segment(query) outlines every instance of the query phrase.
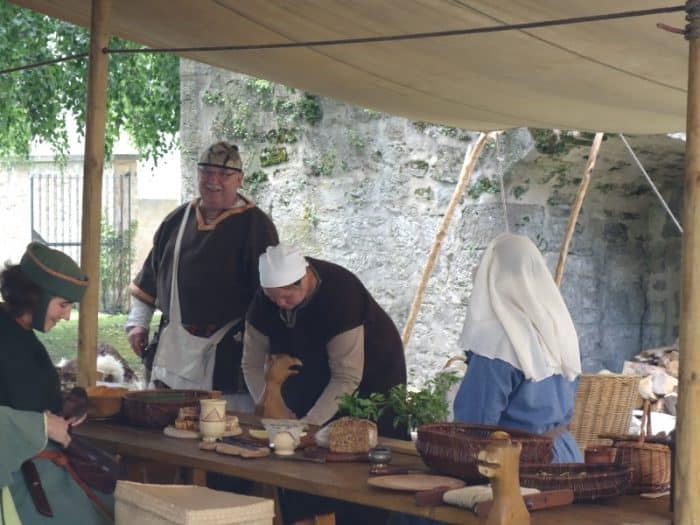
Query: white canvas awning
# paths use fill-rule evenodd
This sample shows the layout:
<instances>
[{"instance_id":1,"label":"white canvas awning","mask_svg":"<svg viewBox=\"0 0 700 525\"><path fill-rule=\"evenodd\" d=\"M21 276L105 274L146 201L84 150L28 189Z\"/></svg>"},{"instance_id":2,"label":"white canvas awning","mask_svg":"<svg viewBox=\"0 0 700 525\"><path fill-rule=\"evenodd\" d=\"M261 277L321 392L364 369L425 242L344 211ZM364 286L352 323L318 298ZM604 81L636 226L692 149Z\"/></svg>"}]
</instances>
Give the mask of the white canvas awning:
<instances>
[{"instance_id":1,"label":"white canvas awning","mask_svg":"<svg viewBox=\"0 0 700 525\"><path fill-rule=\"evenodd\" d=\"M672 13L542 28L414 40L317 47L244 51L187 51L179 55L395 115L474 130L491 130L522 126L633 133L682 132L685 128L688 46L682 36L657 29L656 22L684 28L685 11ZM344 39L479 28L674 6L682 2L666 0L618 0L614 2L583 2L579 0L525 0L511 3L483 0L120 0L113 2L111 14L111 34L155 48L248 45ZM89 28L90 0L13 0L18 4Z\"/></svg>"}]
</instances>

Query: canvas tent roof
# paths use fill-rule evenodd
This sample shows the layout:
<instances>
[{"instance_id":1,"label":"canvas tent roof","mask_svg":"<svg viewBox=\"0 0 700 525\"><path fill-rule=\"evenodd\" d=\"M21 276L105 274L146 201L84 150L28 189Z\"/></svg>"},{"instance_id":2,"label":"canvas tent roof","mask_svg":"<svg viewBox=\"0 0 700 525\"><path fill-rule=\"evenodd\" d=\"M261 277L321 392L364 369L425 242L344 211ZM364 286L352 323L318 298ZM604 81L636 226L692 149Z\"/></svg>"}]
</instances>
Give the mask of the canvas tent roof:
<instances>
[{"instance_id":1,"label":"canvas tent roof","mask_svg":"<svg viewBox=\"0 0 700 525\"><path fill-rule=\"evenodd\" d=\"M267 79L384 112L469 129L491 130L520 126L639 133L682 131L685 127L688 45L682 36L657 29L656 22L684 28L684 11L673 13L534 29L427 39L308 48L207 52L191 51L177 54L213 65ZM584 16L679 5L669 0L618 0L614 2L582 2L578 0L526 0L515 2L495 2L491 0L272 0L119 0L112 4L110 28L114 35L152 47L196 47L310 41L454 30ZM17 4L87 27L90 20L90 0L13 0Z\"/></svg>"}]
</instances>

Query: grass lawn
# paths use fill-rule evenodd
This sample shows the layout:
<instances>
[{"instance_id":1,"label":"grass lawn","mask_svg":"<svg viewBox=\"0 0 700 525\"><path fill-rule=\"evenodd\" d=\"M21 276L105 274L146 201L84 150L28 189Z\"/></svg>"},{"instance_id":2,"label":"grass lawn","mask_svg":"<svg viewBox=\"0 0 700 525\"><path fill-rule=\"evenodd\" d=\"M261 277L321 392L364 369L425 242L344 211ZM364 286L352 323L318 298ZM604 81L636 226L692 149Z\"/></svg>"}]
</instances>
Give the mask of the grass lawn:
<instances>
[{"instance_id":1,"label":"grass lawn","mask_svg":"<svg viewBox=\"0 0 700 525\"><path fill-rule=\"evenodd\" d=\"M78 313L75 309L69 321L60 321L53 329L46 333L35 331L38 337L46 347L53 362L57 363L63 358L70 360L77 356L78 338ZM106 314L98 314L98 343L103 343L113 347L126 359L137 374L142 377L142 365L139 357L134 354L129 345L124 328L126 318L125 314L110 315ZM158 325L160 318L159 312L153 319L150 333L153 334Z\"/></svg>"}]
</instances>

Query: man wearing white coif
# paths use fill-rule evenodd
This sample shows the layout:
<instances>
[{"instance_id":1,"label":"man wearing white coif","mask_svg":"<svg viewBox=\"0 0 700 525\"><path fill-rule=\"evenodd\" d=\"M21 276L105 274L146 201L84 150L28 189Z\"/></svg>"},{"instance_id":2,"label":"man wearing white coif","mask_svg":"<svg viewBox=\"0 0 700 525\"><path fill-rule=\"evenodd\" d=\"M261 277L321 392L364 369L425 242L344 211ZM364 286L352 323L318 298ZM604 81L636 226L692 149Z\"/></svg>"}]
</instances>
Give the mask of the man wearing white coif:
<instances>
[{"instance_id":1,"label":"man wearing white coif","mask_svg":"<svg viewBox=\"0 0 700 525\"><path fill-rule=\"evenodd\" d=\"M393 386L406 383L406 369L402 343L397 328L391 319L352 272L336 264L303 256L290 246L269 246L259 259L261 289L256 294L247 313L242 369L251 394L258 401L264 386L264 363L269 354L285 353L300 359L303 363L300 373L289 377L282 388L282 394L288 408L309 423L321 425L337 415L339 396L358 391L361 398L375 392L386 395ZM378 422L380 435L402 437L402 430L393 428L391 413L386 412Z\"/></svg>"},{"instance_id":2,"label":"man wearing white coif","mask_svg":"<svg viewBox=\"0 0 700 525\"><path fill-rule=\"evenodd\" d=\"M569 312L540 252L527 237L505 233L498 236L487 246L475 276L468 313L459 345L467 352L469 366L454 402L455 421L471 423L497 425L550 436L554 442L554 463L582 462L583 458L574 438L566 427L572 416L578 376L581 372L578 338Z\"/></svg>"}]
</instances>

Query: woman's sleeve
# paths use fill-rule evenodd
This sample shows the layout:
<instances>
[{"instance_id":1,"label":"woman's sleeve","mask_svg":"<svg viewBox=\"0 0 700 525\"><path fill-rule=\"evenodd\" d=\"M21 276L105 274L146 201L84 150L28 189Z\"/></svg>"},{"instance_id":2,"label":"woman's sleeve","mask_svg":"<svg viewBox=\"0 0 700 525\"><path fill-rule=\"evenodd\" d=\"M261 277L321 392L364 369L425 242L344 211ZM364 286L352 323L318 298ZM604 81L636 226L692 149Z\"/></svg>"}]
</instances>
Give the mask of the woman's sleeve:
<instances>
[{"instance_id":1,"label":"woman's sleeve","mask_svg":"<svg viewBox=\"0 0 700 525\"><path fill-rule=\"evenodd\" d=\"M508 405L510 396L522 379L521 373L509 364L501 360L487 358L471 353L467 370L454 401L454 411L455 421L477 424L497 425Z\"/></svg>"},{"instance_id":2,"label":"woman's sleeve","mask_svg":"<svg viewBox=\"0 0 700 525\"><path fill-rule=\"evenodd\" d=\"M0 442L2 446L0 450L0 487L10 484L10 474L18 470L23 462L33 456L44 448L47 442L44 414L40 412L22 411L5 406L0 406Z\"/></svg>"}]
</instances>

